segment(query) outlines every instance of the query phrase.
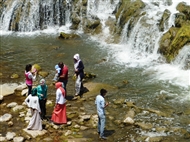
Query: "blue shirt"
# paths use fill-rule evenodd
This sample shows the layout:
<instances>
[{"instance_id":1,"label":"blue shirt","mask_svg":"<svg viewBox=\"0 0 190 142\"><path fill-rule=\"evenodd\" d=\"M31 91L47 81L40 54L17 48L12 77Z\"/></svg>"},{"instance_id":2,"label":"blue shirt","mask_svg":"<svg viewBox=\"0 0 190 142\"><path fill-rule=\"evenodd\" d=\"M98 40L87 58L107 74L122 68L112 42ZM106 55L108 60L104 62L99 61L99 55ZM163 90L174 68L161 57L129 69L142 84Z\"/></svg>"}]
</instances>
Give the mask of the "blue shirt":
<instances>
[{"instance_id":1,"label":"blue shirt","mask_svg":"<svg viewBox=\"0 0 190 142\"><path fill-rule=\"evenodd\" d=\"M103 96L99 95L97 95L96 98L95 103L97 107L97 112L99 116L104 115L105 115L105 109L104 111L105 105L105 100Z\"/></svg>"}]
</instances>

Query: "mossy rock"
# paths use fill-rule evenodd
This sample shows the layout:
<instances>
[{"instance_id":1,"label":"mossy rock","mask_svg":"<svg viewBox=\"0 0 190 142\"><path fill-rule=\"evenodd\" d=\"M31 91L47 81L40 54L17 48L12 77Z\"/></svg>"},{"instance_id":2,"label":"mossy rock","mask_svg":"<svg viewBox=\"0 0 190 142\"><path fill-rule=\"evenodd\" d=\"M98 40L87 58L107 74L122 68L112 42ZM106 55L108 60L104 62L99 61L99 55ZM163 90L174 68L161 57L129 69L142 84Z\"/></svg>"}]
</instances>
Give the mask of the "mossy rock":
<instances>
[{"instance_id":1,"label":"mossy rock","mask_svg":"<svg viewBox=\"0 0 190 142\"><path fill-rule=\"evenodd\" d=\"M38 74L44 78L48 76L50 74L47 72L43 71L39 71Z\"/></svg>"},{"instance_id":2,"label":"mossy rock","mask_svg":"<svg viewBox=\"0 0 190 142\"><path fill-rule=\"evenodd\" d=\"M59 38L64 39L76 39L80 38L80 36L76 34L71 33L73 34L69 34L62 32L61 31Z\"/></svg>"},{"instance_id":3,"label":"mossy rock","mask_svg":"<svg viewBox=\"0 0 190 142\"><path fill-rule=\"evenodd\" d=\"M38 72L42 70L41 69L40 65L36 64L35 63L32 67L32 70L35 68Z\"/></svg>"},{"instance_id":4,"label":"mossy rock","mask_svg":"<svg viewBox=\"0 0 190 142\"><path fill-rule=\"evenodd\" d=\"M183 48L183 46L187 45L190 41L190 33L189 28L190 30L190 25L186 24L188 25L184 25L180 28L176 28L172 27L168 32L163 35L160 41L160 45L159 52L164 55L167 61L170 62L178 55L179 50Z\"/></svg>"},{"instance_id":5,"label":"mossy rock","mask_svg":"<svg viewBox=\"0 0 190 142\"><path fill-rule=\"evenodd\" d=\"M19 78L19 75L15 73L11 75L12 80L13 79L15 79Z\"/></svg>"}]
</instances>

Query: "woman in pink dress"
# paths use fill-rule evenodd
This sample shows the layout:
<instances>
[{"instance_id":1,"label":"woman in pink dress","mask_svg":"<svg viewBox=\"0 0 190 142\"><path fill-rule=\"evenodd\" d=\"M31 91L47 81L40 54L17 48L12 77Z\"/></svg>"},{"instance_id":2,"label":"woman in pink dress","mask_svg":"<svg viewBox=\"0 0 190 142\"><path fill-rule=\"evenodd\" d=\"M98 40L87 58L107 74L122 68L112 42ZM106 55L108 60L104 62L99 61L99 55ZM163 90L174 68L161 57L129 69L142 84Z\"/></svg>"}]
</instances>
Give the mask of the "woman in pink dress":
<instances>
[{"instance_id":1,"label":"woman in pink dress","mask_svg":"<svg viewBox=\"0 0 190 142\"><path fill-rule=\"evenodd\" d=\"M51 120L54 122L52 123L59 124L65 124L67 123L66 108L65 90L64 89L62 85L62 82L58 82L55 84L56 90L57 88L56 93L56 102L52 115Z\"/></svg>"}]
</instances>

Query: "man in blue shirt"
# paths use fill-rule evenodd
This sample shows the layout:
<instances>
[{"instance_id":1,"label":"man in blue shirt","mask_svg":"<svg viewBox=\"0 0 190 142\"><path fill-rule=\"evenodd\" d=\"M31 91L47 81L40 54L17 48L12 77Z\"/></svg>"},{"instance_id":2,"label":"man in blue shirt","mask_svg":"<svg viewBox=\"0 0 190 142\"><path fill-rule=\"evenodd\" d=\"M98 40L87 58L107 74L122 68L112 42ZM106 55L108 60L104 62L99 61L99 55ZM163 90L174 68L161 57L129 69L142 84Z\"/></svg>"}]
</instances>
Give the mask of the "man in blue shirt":
<instances>
[{"instance_id":1,"label":"man in blue shirt","mask_svg":"<svg viewBox=\"0 0 190 142\"><path fill-rule=\"evenodd\" d=\"M98 133L100 134L100 138L103 139L108 139L104 136L105 120L106 120L105 113L105 107L109 106L108 105L108 103L105 103L105 99L104 98L107 92L107 90L103 89L101 89L100 92L100 94L96 96L96 98L95 103L97 107L98 119Z\"/></svg>"}]
</instances>

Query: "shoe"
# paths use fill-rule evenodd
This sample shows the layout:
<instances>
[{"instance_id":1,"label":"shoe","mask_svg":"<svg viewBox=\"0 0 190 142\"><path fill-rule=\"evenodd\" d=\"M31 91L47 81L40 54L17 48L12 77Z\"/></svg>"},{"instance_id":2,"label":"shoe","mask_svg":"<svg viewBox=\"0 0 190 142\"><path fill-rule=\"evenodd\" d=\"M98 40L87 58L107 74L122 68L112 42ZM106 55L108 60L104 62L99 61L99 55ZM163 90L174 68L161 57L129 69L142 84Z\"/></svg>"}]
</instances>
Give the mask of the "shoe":
<instances>
[{"instance_id":1,"label":"shoe","mask_svg":"<svg viewBox=\"0 0 190 142\"><path fill-rule=\"evenodd\" d=\"M105 140L107 140L107 137L102 136L101 138L100 136L100 139Z\"/></svg>"},{"instance_id":2,"label":"shoe","mask_svg":"<svg viewBox=\"0 0 190 142\"><path fill-rule=\"evenodd\" d=\"M75 96L78 96L78 94L75 94Z\"/></svg>"}]
</instances>

